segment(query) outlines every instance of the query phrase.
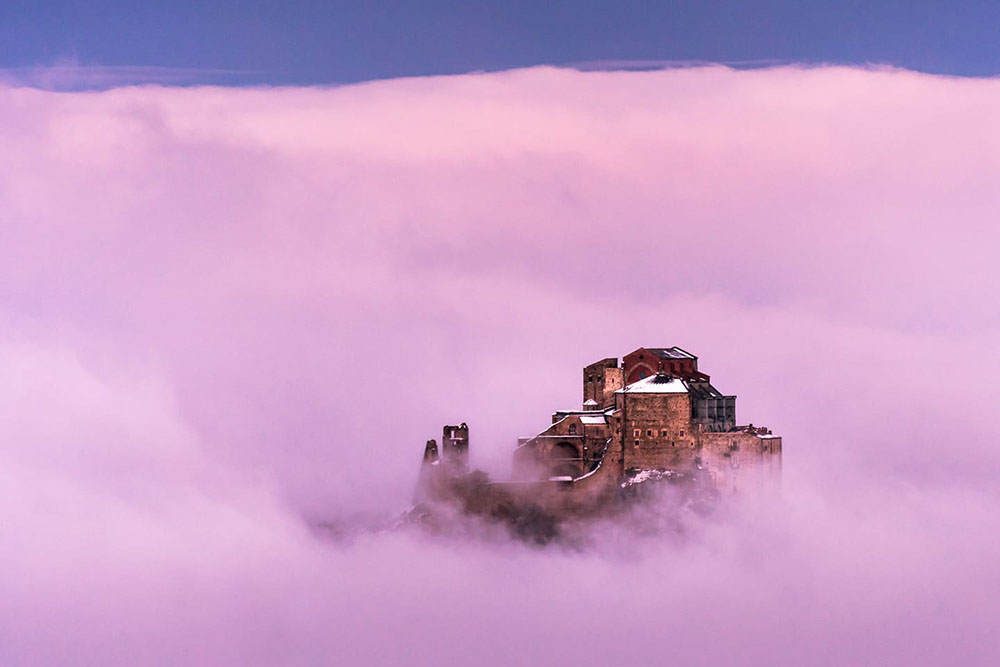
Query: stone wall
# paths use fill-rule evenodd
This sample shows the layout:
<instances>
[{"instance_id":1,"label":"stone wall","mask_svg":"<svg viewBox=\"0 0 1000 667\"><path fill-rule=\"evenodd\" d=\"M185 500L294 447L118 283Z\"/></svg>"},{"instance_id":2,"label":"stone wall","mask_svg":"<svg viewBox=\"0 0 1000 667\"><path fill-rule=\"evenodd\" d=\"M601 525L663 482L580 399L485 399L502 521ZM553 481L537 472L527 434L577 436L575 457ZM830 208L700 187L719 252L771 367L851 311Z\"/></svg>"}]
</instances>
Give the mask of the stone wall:
<instances>
[{"instance_id":1,"label":"stone wall","mask_svg":"<svg viewBox=\"0 0 1000 667\"><path fill-rule=\"evenodd\" d=\"M624 471L634 468L647 469L670 469L687 470L692 467L697 451L696 434L690 433L690 397L686 394L636 394L618 394L618 406L621 411L624 436Z\"/></svg>"},{"instance_id":2,"label":"stone wall","mask_svg":"<svg viewBox=\"0 0 1000 667\"><path fill-rule=\"evenodd\" d=\"M621 370L618 366L618 360L614 358L607 358L589 365L583 369L583 401L593 400L600 408L610 405L609 395L613 396L614 391L621 388Z\"/></svg>"},{"instance_id":3,"label":"stone wall","mask_svg":"<svg viewBox=\"0 0 1000 667\"><path fill-rule=\"evenodd\" d=\"M441 458L448 466L457 470L467 470L469 451L469 430L467 424L463 423L459 425L445 425L442 430Z\"/></svg>"},{"instance_id":4,"label":"stone wall","mask_svg":"<svg viewBox=\"0 0 1000 667\"><path fill-rule=\"evenodd\" d=\"M743 432L715 433L704 432L699 434L700 446L700 460L708 469L716 487L720 492L729 493L764 489L775 485L780 479L782 442L780 437Z\"/></svg>"},{"instance_id":5,"label":"stone wall","mask_svg":"<svg viewBox=\"0 0 1000 667\"><path fill-rule=\"evenodd\" d=\"M585 424L578 415L569 415L559 420L537 436L527 439L520 445L515 457L515 467L518 477L545 478L549 476L562 476L566 475L577 477L593 469L603 457L611 431L607 424Z\"/></svg>"},{"instance_id":6,"label":"stone wall","mask_svg":"<svg viewBox=\"0 0 1000 667\"><path fill-rule=\"evenodd\" d=\"M614 393L624 386L623 379L623 370L620 368L604 368L604 379L602 397L600 401L600 406L602 409L610 407L614 404Z\"/></svg>"}]
</instances>

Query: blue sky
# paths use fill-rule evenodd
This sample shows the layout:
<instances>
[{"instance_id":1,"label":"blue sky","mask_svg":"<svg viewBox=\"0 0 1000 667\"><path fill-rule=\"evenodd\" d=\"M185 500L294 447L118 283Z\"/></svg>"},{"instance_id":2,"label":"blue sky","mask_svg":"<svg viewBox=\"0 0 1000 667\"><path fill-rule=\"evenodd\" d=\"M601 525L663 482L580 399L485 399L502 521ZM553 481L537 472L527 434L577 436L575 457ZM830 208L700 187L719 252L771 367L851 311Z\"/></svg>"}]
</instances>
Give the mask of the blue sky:
<instances>
[{"instance_id":1,"label":"blue sky","mask_svg":"<svg viewBox=\"0 0 1000 667\"><path fill-rule=\"evenodd\" d=\"M595 61L662 61L883 63L927 72L989 77L1000 72L1000 1L937 2L892 0L876 2L814 0L793 2L787 0L659 2L630 0L577 2L563 0L494 2L435 0L424 2L282 2L251 0L128 2L105 0L32 2L5 0L0 6L0 67L10 70L74 63L87 67L165 68L160 76L235 84L285 84L338 83L390 77L503 69L540 64L571 64ZM121 77L158 77L155 69L117 70ZM203 70L177 73L176 68Z\"/></svg>"}]
</instances>

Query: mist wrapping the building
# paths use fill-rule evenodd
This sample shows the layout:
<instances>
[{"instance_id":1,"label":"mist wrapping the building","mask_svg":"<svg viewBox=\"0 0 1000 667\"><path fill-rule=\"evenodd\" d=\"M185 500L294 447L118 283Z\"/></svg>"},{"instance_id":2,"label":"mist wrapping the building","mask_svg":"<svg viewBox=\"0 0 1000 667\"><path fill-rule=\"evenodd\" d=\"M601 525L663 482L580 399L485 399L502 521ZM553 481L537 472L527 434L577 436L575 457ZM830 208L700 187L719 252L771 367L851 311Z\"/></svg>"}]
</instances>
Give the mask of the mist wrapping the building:
<instances>
[{"instance_id":1,"label":"mist wrapping the building","mask_svg":"<svg viewBox=\"0 0 1000 667\"><path fill-rule=\"evenodd\" d=\"M793 64L563 67L467 64L460 75L426 68L412 76L344 85L249 86L210 78L242 76L211 53L264 58L244 69L266 71L268 52L307 60L295 42L264 38L286 16L249 5L223 13L226 35L252 33L251 48L224 50L209 15L189 25L157 14L153 30L107 34L118 13L34 33L35 9L15 10L32 21L0 21L0 66L25 67L8 57L14 45L68 44L59 36L77 29L80 64L4 72L0 89L0 588L0 665L319 665L995 664L1000 520L994 395L1000 382L997 237L1000 82L865 65ZM413 9L395 44L375 39L348 49L318 20L316 43L355 67L392 53L441 54L451 45ZM142 49L183 26L190 63L125 52L124 63L161 63L184 71L90 67L84 32ZM567 44L588 44L567 20L559 33ZM513 41L466 40L484 52ZM133 28L152 10L136 7Z\"/></svg>"}]
</instances>

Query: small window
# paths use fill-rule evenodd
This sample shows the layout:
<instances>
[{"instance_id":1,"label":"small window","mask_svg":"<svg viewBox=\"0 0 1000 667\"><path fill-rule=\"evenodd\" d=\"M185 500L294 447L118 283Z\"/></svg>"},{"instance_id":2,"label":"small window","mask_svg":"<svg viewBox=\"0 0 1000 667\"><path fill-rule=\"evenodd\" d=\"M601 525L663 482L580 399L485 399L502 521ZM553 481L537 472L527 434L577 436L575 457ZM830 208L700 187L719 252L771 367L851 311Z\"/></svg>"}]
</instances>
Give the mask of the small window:
<instances>
[{"instance_id":1,"label":"small window","mask_svg":"<svg viewBox=\"0 0 1000 667\"><path fill-rule=\"evenodd\" d=\"M569 425L569 434L574 435L576 434L577 430L577 425L574 423Z\"/></svg>"},{"instance_id":2,"label":"small window","mask_svg":"<svg viewBox=\"0 0 1000 667\"><path fill-rule=\"evenodd\" d=\"M635 438L639 438L641 435L641 430L639 429L634 429L633 433L633 437Z\"/></svg>"},{"instance_id":3,"label":"small window","mask_svg":"<svg viewBox=\"0 0 1000 667\"><path fill-rule=\"evenodd\" d=\"M646 433L647 437L652 437L653 435L653 430L649 429L647 429Z\"/></svg>"},{"instance_id":4,"label":"small window","mask_svg":"<svg viewBox=\"0 0 1000 667\"><path fill-rule=\"evenodd\" d=\"M679 437L684 437L684 430L680 430L679 435Z\"/></svg>"},{"instance_id":5,"label":"small window","mask_svg":"<svg viewBox=\"0 0 1000 667\"><path fill-rule=\"evenodd\" d=\"M660 432L660 436L663 437L667 437L668 433L667 429L661 429Z\"/></svg>"},{"instance_id":6,"label":"small window","mask_svg":"<svg viewBox=\"0 0 1000 667\"><path fill-rule=\"evenodd\" d=\"M634 440L634 448L637 449L639 448L639 440Z\"/></svg>"},{"instance_id":7,"label":"small window","mask_svg":"<svg viewBox=\"0 0 1000 667\"><path fill-rule=\"evenodd\" d=\"M671 447L675 447L675 441L671 441Z\"/></svg>"}]
</instances>

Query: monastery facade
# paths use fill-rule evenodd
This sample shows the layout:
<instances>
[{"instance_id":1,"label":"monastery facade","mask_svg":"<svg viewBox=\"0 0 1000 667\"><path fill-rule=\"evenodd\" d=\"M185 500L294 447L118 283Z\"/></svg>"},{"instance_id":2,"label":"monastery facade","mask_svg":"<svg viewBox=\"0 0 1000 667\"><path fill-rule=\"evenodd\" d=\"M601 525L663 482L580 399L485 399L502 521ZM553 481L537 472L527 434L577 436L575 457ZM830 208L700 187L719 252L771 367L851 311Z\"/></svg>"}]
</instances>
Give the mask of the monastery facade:
<instances>
[{"instance_id":1,"label":"monastery facade","mask_svg":"<svg viewBox=\"0 0 1000 667\"><path fill-rule=\"evenodd\" d=\"M706 484L722 494L770 485L780 478L783 439L764 427L737 424L735 395L724 395L711 384L710 377L698 369L698 357L678 347L664 348L640 348L621 358L605 358L583 368L581 410L556 410L549 426L534 436L520 439L514 454L513 479L509 482L490 482L492 486L507 487L494 493L557 498L560 505L584 505L634 482L654 478L690 479ZM434 475L452 477L466 473L469 442L468 425L444 427L441 453L433 439L426 444L421 482L425 488Z\"/></svg>"}]
</instances>

